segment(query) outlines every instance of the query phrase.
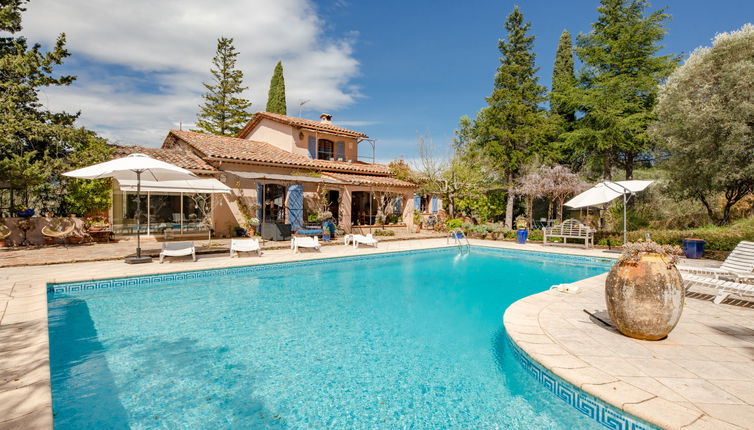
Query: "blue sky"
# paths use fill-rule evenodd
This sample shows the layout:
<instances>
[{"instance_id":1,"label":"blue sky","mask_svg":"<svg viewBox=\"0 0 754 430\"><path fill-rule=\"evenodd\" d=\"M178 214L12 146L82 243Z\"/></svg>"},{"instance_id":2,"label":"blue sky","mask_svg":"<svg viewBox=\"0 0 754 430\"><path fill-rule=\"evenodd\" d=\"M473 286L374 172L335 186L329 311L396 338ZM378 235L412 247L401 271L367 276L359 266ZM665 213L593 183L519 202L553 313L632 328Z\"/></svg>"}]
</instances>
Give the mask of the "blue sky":
<instances>
[{"instance_id":1,"label":"blue sky","mask_svg":"<svg viewBox=\"0 0 754 430\"><path fill-rule=\"evenodd\" d=\"M73 54L63 70L80 76L73 87L45 90L41 100L54 110L82 111L81 122L117 143L160 146L168 129L193 124L217 37L234 36L254 111L264 107L270 77L276 60L284 61L290 115L298 115L298 103L307 99L302 116L316 119L323 110L333 114L335 123L364 132L377 139L377 159L383 161L402 156L410 160L416 156L416 134L430 134L438 148L445 147L451 140L460 115L475 115L489 93L498 62L497 40L504 36L503 22L516 2L532 26L541 84L549 86L554 53L561 30L567 29L574 35L588 31L597 14L598 0L561 1L545 0L452 2L448 1L382 1L240 0L226 0L222 7L198 0L167 1L73 0L32 0L24 19L24 36L49 45L60 32L68 33L68 45ZM716 33L737 29L754 18L754 2L742 0L675 0L653 3L653 7L666 7L671 15L662 53L688 55L695 47L709 44Z\"/></svg>"}]
</instances>

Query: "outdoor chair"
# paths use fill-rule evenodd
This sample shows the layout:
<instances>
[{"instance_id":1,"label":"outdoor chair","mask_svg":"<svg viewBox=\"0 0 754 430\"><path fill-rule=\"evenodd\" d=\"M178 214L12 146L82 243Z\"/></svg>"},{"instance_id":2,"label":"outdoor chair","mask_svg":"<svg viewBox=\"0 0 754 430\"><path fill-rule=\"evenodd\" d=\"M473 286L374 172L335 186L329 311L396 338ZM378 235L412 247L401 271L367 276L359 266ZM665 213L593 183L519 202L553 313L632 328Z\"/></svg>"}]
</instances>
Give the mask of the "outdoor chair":
<instances>
[{"instance_id":1,"label":"outdoor chair","mask_svg":"<svg viewBox=\"0 0 754 430\"><path fill-rule=\"evenodd\" d=\"M163 263L165 257L192 256L193 261L197 261L196 255L196 251L193 242L165 242L159 255L160 263Z\"/></svg>"},{"instance_id":2,"label":"outdoor chair","mask_svg":"<svg viewBox=\"0 0 754 430\"><path fill-rule=\"evenodd\" d=\"M754 297L754 284L748 284L731 281L686 273L682 272L682 276L686 289L695 284L699 284L711 287L717 289L717 294L714 300L713 300L715 304L720 304L731 294Z\"/></svg>"},{"instance_id":3,"label":"outdoor chair","mask_svg":"<svg viewBox=\"0 0 754 430\"><path fill-rule=\"evenodd\" d=\"M238 252L256 252L258 256L262 255L260 244L258 239L231 239L230 250L230 257L238 256Z\"/></svg>"},{"instance_id":4,"label":"outdoor chair","mask_svg":"<svg viewBox=\"0 0 754 430\"><path fill-rule=\"evenodd\" d=\"M53 242L57 238L63 239L64 246L67 246L67 239L73 232L76 226L75 222L71 220L66 223L62 223L58 225L59 229L53 229L50 225L44 226L41 230L42 236L53 238Z\"/></svg>"},{"instance_id":5,"label":"outdoor chair","mask_svg":"<svg viewBox=\"0 0 754 430\"><path fill-rule=\"evenodd\" d=\"M295 253L299 253L299 248L311 248L320 251L320 244L318 239L316 236L306 237L302 237L294 236L291 240L291 248Z\"/></svg>"},{"instance_id":6,"label":"outdoor chair","mask_svg":"<svg viewBox=\"0 0 754 430\"><path fill-rule=\"evenodd\" d=\"M377 247L378 241L370 234L365 235L357 234L351 234L346 236L344 240L346 245L348 245L350 241L352 243L354 248L358 248L359 244L363 244L371 246Z\"/></svg>"},{"instance_id":7,"label":"outdoor chair","mask_svg":"<svg viewBox=\"0 0 754 430\"><path fill-rule=\"evenodd\" d=\"M734 281L741 281L754 280L754 242L746 241L741 241L727 257L720 267L716 268L687 266L683 265L675 266L682 272L710 277L715 279L728 278Z\"/></svg>"}]
</instances>

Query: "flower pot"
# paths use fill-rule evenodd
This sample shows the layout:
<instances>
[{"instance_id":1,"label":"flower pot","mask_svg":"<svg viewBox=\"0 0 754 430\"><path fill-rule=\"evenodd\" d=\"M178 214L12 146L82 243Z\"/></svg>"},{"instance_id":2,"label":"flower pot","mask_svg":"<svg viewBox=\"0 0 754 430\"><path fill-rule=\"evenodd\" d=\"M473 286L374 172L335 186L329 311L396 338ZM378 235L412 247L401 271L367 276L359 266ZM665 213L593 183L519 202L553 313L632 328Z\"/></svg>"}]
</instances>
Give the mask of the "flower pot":
<instances>
[{"instance_id":1,"label":"flower pot","mask_svg":"<svg viewBox=\"0 0 754 430\"><path fill-rule=\"evenodd\" d=\"M607 277L605 292L608 313L617 329L626 336L646 340L658 340L667 336L678 323L683 309L684 289L682 279L677 269L659 254L646 254L639 261L627 260L616 262Z\"/></svg>"},{"instance_id":2,"label":"flower pot","mask_svg":"<svg viewBox=\"0 0 754 430\"><path fill-rule=\"evenodd\" d=\"M48 245L53 245L54 243L54 238L50 237L45 237L44 240L45 244Z\"/></svg>"},{"instance_id":3,"label":"flower pot","mask_svg":"<svg viewBox=\"0 0 754 430\"><path fill-rule=\"evenodd\" d=\"M525 244L528 237L528 230L524 228L519 228L516 233L516 238L518 243L521 244Z\"/></svg>"},{"instance_id":4,"label":"flower pot","mask_svg":"<svg viewBox=\"0 0 754 430\"><path fill-rule=\"evenodd\" d=\"M242 237L246 234L246 230L242 229L238 229L234 231L237 237Z\"/></svg>"},{"instance_id":5,"label":"flower pot","mask_svg":"<svg viewBox=\"0 0 754 430\"><path fill-rule=\"evenodd\" d=\"M17 216L21 218L28 218L32 217L35 213L36 212L32 209L28 209L20 211L17 212Z\"/></svg>"},{"instance_id":6,"label":"flower pot","mask_svg":"<svg viewBox=\"0 0 754 430\"><path fill-rule=\"evenodd\" d=\"M323 233L323 235L322 237L324 242L329 242L330 240L330 234L328 233Z\"/></svg>"},{"instance_id":7,"label":"flower pot","mask_svg":"<svg viewBox=\"0 0 754 430\"><path fill-rule=\"evenodd\" d=\"M83 242L83 238L78 236L72 236L67 239L67 240L74 244L79 244Z\"/></svg>"}]
</instances>

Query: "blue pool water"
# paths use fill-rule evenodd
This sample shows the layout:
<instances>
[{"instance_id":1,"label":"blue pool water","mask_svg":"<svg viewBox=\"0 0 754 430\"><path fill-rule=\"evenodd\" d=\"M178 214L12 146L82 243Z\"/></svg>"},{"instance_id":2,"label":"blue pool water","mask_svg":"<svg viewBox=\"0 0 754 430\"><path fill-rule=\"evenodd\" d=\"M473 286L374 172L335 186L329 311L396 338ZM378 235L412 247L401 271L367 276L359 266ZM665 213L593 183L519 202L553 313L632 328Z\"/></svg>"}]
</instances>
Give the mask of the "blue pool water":
<instances>
[{"instance_id":1,"label":"blue pool water","mask_svg":"<svg viewBox=\"0 0 754 430\"><path fill-rule=\"evenodd\" d=\"M274 265L244 273L217 272L205 277L49 295L49 324L54 420L56 429L185 428L362 428L366 429L427 428L578 429L601 428L537 383L514 357L501 320L505 308L518 299L554 285L605 273L610 265L587 259L571 259L524 252L490 250L479 247L462 257L453 249L364 257L360 259L324 260L295 265Z\"/></svg>"}]
</instances>

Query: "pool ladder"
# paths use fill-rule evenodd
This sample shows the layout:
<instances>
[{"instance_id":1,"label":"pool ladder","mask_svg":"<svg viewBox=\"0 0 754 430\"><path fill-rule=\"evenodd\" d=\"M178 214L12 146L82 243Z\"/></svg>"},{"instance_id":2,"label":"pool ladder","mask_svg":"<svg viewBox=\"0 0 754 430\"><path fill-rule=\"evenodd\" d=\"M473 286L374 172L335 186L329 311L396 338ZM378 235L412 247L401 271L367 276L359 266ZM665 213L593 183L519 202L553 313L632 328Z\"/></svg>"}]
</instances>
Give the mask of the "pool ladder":
<instances>
[{"instance_id":1,"label":"pool ladder","mask_svg":"<svg viewBox=\"0 0 754 430\"><path fill-rule=\"evenodd\" d=\"M449 244L452 238L460 253L462 253L465 251L470 253L470 243L468 239L463 230L459 229L452 229L449 233L446 239L446 243Z\"/></svg>"}]
</instances>

